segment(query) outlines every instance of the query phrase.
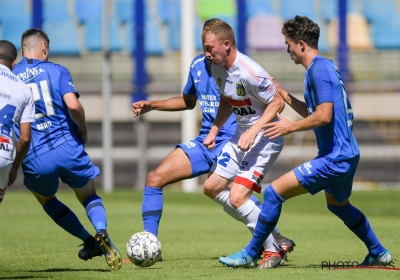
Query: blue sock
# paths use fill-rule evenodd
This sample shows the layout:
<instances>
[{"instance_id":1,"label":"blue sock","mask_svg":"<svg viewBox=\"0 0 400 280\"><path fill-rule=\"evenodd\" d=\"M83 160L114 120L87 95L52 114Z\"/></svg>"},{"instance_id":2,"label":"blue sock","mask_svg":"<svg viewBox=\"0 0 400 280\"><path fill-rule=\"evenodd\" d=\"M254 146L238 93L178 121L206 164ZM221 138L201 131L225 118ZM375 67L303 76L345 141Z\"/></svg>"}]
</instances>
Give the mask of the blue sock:
<instances>
[{"instance_id":1,"label":"blue sock","mask_svg":"<svg viewBox=\"0 0 400 280\"><path fill-rule=\"evenodd\" d=\"M55 197L47 202L43 207L44 211L53 219L56 224L72 235L84 241L91 236L83 226L75 214L65 205L61 202Z\"/></svg>"},{"instance_id":2,"label":"blue sock","mask_svg":"<svg viewBox=\"0 0 400 280\"><path fill-rule=\"evenodd\" d=\"M142 217L144 226L144 230L152 233L158 237L158 233L159 223L161 218L163 206L163 202L162 189L160 188L154 188L149 186L145 186L143 195L142 210Z\"/></svg>"},{"instance_id":3,"label":"blue sock","mask_svg":"<svg viewBox=\"0 0 400 280\"><path fill-rule=\"evenodd\" d=\"M250 196L250 200L254 202L257 207L261 210L262 208L262 204L258 198L256 196L252 195ZM279 233L279 231L277 227L275 227L274 230L277 233Z\"/></svg>"},{"instance_id":4,"label":"blue sock","mask_svg":"<svg viewBox=\"0 0 400 280\"><path fill-rule=\"evenodd\" d=\"M328 209L342 220L347 227L358 237L362 240L368 249L370 254L374 255L378 255L384 251L385 249L381 244L376 236L373 231L366 217L360 210L348 203L347 205L341 206L327 205Z\"/></svg>"},{"instance_id":5,"label":"blue sock","mask_svg":"<svg viewBox=\"0 0 400 280\"><path fill-rule=\"evenodd\" d=\"M107 221L105 209L102 200L97 194L94 194L90 196L83 202L83 206L85 207L86 213L89 219L96 230L96 232L100 231L101 230L106 230L107 226Z\"/></svg>"},{"instance_id":6,"label":"blue sock","mask_svg":"<svg viewBox=\"0 0 400 280\"><path fill-rule=\"evenodd\" d=\"M264 242L269 235L275 227L279 219L283 202L284 200L273 188L270 184L264 191L264 201L253 236L250 242L245 249L250 256L254 258L258 258L258 253L262 247Z\"/></svg>"}]
</instances>

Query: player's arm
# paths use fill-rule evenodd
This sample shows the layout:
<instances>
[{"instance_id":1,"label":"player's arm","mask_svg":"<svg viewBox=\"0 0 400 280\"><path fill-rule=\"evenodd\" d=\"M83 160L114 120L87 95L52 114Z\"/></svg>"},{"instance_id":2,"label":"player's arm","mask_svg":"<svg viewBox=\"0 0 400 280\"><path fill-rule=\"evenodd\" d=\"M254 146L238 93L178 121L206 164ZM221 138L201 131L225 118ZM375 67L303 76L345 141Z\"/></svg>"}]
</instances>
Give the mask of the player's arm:
<instances>
[{"instance_id":1,"label":"player's arm","mask_svg":"<svg viewBox=\"0 0 400 280\"><path fill-rule=\"evenodd\" d=\"M29 122L25 123L21 123L20 126L20 135L19 140L17 144L16 151L16 155L13 162L9 175L8 185L12 185L15 181L17 177L17 174L18 170L30 147L31 133L31 124L32 123Z\"/></svg>"},{"instance_id":2,"label":"player's arm","mask_svg":"<svg viewBox=\"0 0 400 280\"><path fill-rule=\"evenodd\" d=\"M197 96L193 95L183 94L182 96L178 96L174 97L164 100L160 100L144 101L144 100L132 103L132 110L134 114L134 117L141 115L153 110L162 111L176 111L191 110L196 107L197 100Z\"/></svg>"},{"instance_id":3,"label":"player's arm","mask_svg":"<svg viewBox=\"0 0 400 280\"><path fill-rule=\"evenodd\" d=\"M277 91L277 92L287 104L293 108L298 114L305 118L308 116L307 107L306 103L300 100L299 100L293 96L288 92L282 88L278 82L277 83L275 79L272 79L276 87Z\"/></svg>"},{"instance_id":4,"label":"player's arm","mask_svg":"<svg viewBox=\"0 0 400 280\"><path fill-rule=\"evenodd\" d=\"M63 99L66 104L68 108L69 114L71 118L77 126L79 130L80 136L84 145L87 143L87 129L85 117L84 109L82 105L79 101L75 93L71 92L67 92L63 97Z\"/></svg>"},{"instance_id":5,"label":"player's arm","mask_svg":"<svg viewBox=\"0 0 400 280\"><path fill-rule=\"evenodd\" d=\"M216 143L215 143L217 135L227 120L228 120L232 113L232 107L228 100L225 96L221 94L220 97L220 101L217 114L212 127L211 128L203 143L210 150L214 148Z\"/></svg>"}]
</instances>

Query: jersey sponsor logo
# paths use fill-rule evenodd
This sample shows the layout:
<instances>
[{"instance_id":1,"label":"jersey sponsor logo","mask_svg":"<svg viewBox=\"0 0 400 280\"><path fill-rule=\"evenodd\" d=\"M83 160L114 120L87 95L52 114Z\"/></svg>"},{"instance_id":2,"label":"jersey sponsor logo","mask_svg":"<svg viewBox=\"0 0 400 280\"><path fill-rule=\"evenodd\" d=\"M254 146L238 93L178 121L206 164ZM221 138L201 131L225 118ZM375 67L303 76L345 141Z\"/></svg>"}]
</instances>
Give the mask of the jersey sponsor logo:
<instances>
[{"instance_id":1,"label":"jersey sponsor logo","mask_svg":"<svg viewBox=\"0 0 400 280\"><path fill-rule=\"evenodd\" d=\"M253 108L249 107L242 107L238 108L232 107L232 112L236 115L244 116L256 114L256 112Z\"/></svg>"},{"instance_id":2,"label":"jersey sponsor logo","mask_svg":"<svg viewBox=\"0 0 400 280\"><path fill-rule=\"evenodd\" d=\"M7 145L10 141L7 137L1 136L0 137L0 143L7 143Z\"/></svg>"},{"instance_id":3,"label":"jersey sponsor logo","mask_svg":"<svg viewBox=\"0 0 400 280\"><path fill-rule=\"evenodd\" d=\"M216 82L217 82L218 87L221 87L222 85L222 79L219 77L218 77Z\"/></svg>"},{"instance_id":4,"label":"jersey sponsor logo","mask_svg":"<svg viewBox=\"0 0 400 280\"><path fill-rule=\"evenodd\" d=\"M313 172L311 170L312 166L310 162L307 162L303 164L303 165L306 170L308 174L310 174Z\"/></svg>"},{"instance_id":5,"label":"jersey sponsor logo","mask_svg":"<svg viewBox=\"0 0 400 280\"><path fill-rule=\"evenodd\" d=\"M8 145L9 144L3 143L0 142L0 150L3 150L9 152L10 151Z\"/></svg>"},{"instance_id":6,"label":"jersey sponsor logo","mask_svg":"<svg viewBox=\"0 0 400 280\"><path fill-rule=\"evenodd\" d=\"M41 68L37 69L37 67L29 68L27 67L25 71L25 72L20 73L17 75L22 81L26 82L31 80L38 76L41 73L46 71Z\"/></svg>"},{"instance_id":7,"label":"jersey sponsor logo","mask_svg":"<svg viewBox=\"0 0 400 280\"><path fill-rule=\"evenodd\" d=\"M11 96L7 94L0 93L0 97L2 98L11 99Z\"/></svg>"},{"instance_id":8,"label":"jersey sponsor logo","mask_svg":"<svg viewBox=\"0 0 400 280\"><path fill-rule=\"evenodd\" d=\"M244 88L242 84L238 83L236 83L236 92L238 96L243 97L246 95L245 89Z\"/></svg>"},{"instance_id":9,"label":"jersey sponsor logo","mask_svg":"<svg viewBox=\"0 0 400 280\"><path fill-rule=\"evenodd\" d=\"M36 124L37 129L39 130L43 130L48 128L52 126L52 125L51 121L46 121L48 122L39 123L41 124Z\"/></svg>"},{"instance_id":10,"label":"jersey sponsor logo","mask_svg":"<svg viewBox=\"0 0 400 280\"><path fill-rule=\"evenodd\" d=\"M4 71L0 71L0 75L10 79L14 81L15 82L17 82L18 81L16 77L12 74L8 72Z\"/></svg>"}]
</instances>

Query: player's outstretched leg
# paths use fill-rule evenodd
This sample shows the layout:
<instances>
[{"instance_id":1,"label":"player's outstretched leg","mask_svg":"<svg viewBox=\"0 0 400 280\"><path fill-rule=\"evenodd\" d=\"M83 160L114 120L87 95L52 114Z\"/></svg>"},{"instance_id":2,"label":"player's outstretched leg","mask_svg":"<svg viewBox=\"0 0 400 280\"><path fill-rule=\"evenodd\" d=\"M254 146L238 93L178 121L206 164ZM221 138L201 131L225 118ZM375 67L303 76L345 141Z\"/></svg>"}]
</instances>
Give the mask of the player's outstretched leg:
<instances>
[{"instance_id":1,"label":"player's outstretched leg","mask_svg":"<svg viewBox=\"0 0 400 280\"><path fill-rule=\"evenodd\" d=\"M98 232L97 231L95 238L105 256L105 259L107 263L112 270L118 270L121 268L122 264L122 258L117 248L113 243L110 238L106 230L102 230Z\"/></svg>"},{"instance_id":2,"label":"player's outstretched leg","mask_svg":"<svg viewBox=\"0 0 400 280\"><path fill-rule=\"evenodd\" d=\"M328 204L327 206L330 211L341 219L344 223L359 239L363 241L367 248L369 252L360 266L365 266L388 265L392 261L392 257L389 251L384 247L382 245L373 231L366 216L358 209L349 203L341 206L339 206Z\"/></svg>"},{"instance_id":3,"label":"player's outstretched leg","mask_svg":"<svg viewBox=\"0 0 400 280\"><path fill-rule=\"evenodd\" d=\"M91 237L84 241L84 243L80 246L84 246L83 247L80 251L79 249L78 256L79 258L86 261L91 259L94 257L103 255L103 253L100 247L93 236L89 236Z\"/></svg>"},{"instance_id":4,"label":"player's outstretched leg","mask_svg":"<svg viewBox=\"0 0 400 280\"><path fill-rule=\"evenodd\" d=\"M276 228L272 231L273 238L274 237L277 242L287 254L293 251L294 247L296 245L294 241L280 234L280 232L278 232Z\"/></svg>"}]
</instances>

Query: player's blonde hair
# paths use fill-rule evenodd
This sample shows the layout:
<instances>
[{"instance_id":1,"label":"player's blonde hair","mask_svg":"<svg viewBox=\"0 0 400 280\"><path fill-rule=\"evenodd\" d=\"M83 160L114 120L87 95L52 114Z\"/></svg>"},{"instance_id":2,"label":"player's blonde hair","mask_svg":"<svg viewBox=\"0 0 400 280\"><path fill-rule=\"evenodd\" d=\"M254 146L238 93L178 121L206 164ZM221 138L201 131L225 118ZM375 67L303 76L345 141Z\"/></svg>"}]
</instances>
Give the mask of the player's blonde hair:
<instances>
[{"instance_id":1,"label":"player's blonde hair","mask_svg":"<svg viewBox=\"0 0 400 280\"><path fill-rule=\"evenodd\" d=\"M225 22L219 19L212 19L206 26L205 24L202 34L202 39L204 42L205 36L208 32L215 34L218 39L222 41L224 40L228 40L230 42L231 46L232 47L236 48L235 37L234 31L233 30L231 26Z\"/></svg>"}]
</instances>

